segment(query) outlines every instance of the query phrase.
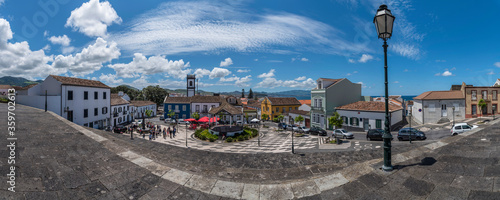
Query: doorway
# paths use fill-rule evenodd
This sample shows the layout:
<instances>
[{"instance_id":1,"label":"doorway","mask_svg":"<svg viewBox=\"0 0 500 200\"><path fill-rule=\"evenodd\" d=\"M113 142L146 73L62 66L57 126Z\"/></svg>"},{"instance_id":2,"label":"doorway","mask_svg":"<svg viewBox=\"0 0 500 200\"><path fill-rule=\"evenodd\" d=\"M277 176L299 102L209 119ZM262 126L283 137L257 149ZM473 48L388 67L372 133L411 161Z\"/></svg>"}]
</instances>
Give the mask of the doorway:
<instances>
[{"instance_id":1,"label":"doorway","mask_svg":"<svg viewBox=\"0 0 500 200\"><path fill-rule=\"evenodd\" d=\"M441 117L447 117L447 109L446 104L443 104L441 108Z\"/></svg>"},{"instance_id":2,"label":"doorway","mask_svg":"<svg viewBox=\"0 0 500 200\"><path fill-rule=\"evenodd\" d=\"M67 121L68 120L72 122L73 122L73 111L68 111L67 117Z\"/></svg>"},{"instance_id":3,"label":"doorway","mask_svg":"<svg viewBox=\"0 0 500 200\"><path fill-rule=\"evenodd\" d=\"M367 118L363 118L363 126L365 131L368 131L369 129L369 119Z\"/></svg>"}]
</instances>

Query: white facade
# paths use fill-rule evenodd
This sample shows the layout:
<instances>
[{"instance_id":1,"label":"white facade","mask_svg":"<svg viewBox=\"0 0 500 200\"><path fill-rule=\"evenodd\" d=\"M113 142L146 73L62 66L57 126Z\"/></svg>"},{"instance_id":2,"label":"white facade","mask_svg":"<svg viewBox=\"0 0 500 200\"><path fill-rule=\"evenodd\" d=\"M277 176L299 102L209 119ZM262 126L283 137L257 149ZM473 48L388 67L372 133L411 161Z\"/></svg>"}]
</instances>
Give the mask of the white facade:
<instances>
[{"instance_id":1,"label":"white facade","mask_svg":"<svg viewBox=\"0 0 500 200\"><path fill-rule=\"evenodd\" d=\"M111 106L111 126L115 126L121 124L132 121L132 117L130 113L130 108L129 104L123 104L121 105L115 105Z\"/></svg>"},{"instance_id":2,"label":"white facade","mask_svg":"<svg viewBox=\"0 0 500 200\"><path fill-rule=\"evenodd\" d=\"M385 123L385 111L367 111L347 110L343 110L337 109L337 111L342 118L343 118L344 122L343 126L347 126L351 127L362 128L366 130L380 128L384 129ZM390 118L391 126L396 124L402 121L402 114L403 110L402 109L390 112ZM351 121L353 123L351 126Z\"/></svg>"},{"instance_id":3,"label":"white facade","mask_svg":"<svg viewBox=\"0 0 500 200\"><path fill-rule=\"evenodd\" d=\"M287 124L293 124L301 126L306 126L306 119L310 119L310 115L304 115L293 113L288 113L288 115L284 116L284 119ZM300 116L299 115L303 117L305 119L301 122L295 122L296 117Z\"/></svg>"},{"instance_id":4,"label":"white facade","mask_svg":"<svg viewBox=\"0 0 500 200\"><path fill-rule=\"evenodd\" d=\"M45 91L47 91L47 104L48 110L58 114L63 117L76 124L96 128L102 128L109 126L110 118L110 89L108 88L91 87L87 86L64 85L51 76L48 76L43 82L25 91L25 92L18 96L18 103L39 108L44 110L45 104Z\"/></svg>"},{"instance_id":5,"label":"white facade","mask_svg":"<svg viewBox=\"0 0 500 200\"><path fill-rule=\"evenodd\" d=\"M152 105L139 106L135 106L134 104L132 111L133 109L133 117L136 119L142 119L143 115L145 117L143 118L148 118L145 112L147 110L151 110L153 111L151 117L153 117L157 115L157 113L156 104L150 104Z\"/></svg>"},{"instance_id":6,"label":"white facade","mask_svg":"<svg viewBox=\"0 0 500 200\"><path fill-rule=\"evenodd\" d=\"M17 94L20 95L34 96L39 95L45 95L43 94L45 93L41 94L41 90L40 88L41 84L38 84L30 88L25 90L21 90L17 91Z\"/></svg>"},{"instance_id":7,"label":"white facade","mask_svg":"<svg viewBox=\"0 0 500 200\"><path fill-rule=\"evenodd\" d=\"M192 104L191 102L191 117L194 112L198 112L200 114L200 118L203 117L208 116L208 110L209 112L212 107L219 107L220 105L220 103L219 102L213 103L198 103L193 102Z\"/></svg>"},{"instance_id":8,"label":"white facade","mask_svg":"<svg viewBox=\"0 0 500 200\"><path fill-rule=\"evenodd\" d=\"M450 121L457 120L461 120L465 119L465 99L440 100L422 100L414 99L414 103L412 107L412 118L417 122L422 124L431 123L436 123L443 118L447 118ZM455 107L455 110L453 111L452 107Z\"/></svg>"}]
</instances>

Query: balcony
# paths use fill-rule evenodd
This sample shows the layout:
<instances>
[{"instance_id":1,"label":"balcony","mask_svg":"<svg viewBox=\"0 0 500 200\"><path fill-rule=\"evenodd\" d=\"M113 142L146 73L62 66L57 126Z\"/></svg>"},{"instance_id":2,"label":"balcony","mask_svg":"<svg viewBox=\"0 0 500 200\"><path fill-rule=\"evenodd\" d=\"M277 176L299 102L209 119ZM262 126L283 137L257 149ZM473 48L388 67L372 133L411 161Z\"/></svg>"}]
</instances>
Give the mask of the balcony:
<instances>
[{"instance_id":1,"label":"balcony","mask_svg":"<svg viewBox=\"0 0 500 200\"><path fill-rule=\"evenodd\" d=\"M129 112L125 110L124 110L123 113L123 115L125 115Z\"/></svg>"},{"instance_id":2,"label":"balcony","mask_svg":"<svg viewBox=\"0 0 500 200\"><path fill-rule=\"evenodd\" d=\"M205 114L206 113L208 113L208 109L205 109L200 112Z\"/></svg>"},{"instance_id":3,"label":"balcony","mask_svg":"<svg viewBox=\"0 0 500 200\"><path fill-rule=\"evenodd\" d=\"M119 115L119 113L115 113L114 112L113 117L118 117Z\"/></svg>"},{"instance_id":4,"label":"balcony","mask_svg":"<svg viewBox=\"0 0 500 200\"><path fill-rule=\"evenodd\" d=\"M324 108L322 107L311 107L311 110L316 111L323 111L324 113Z\"/></svg>"}]
</instances>

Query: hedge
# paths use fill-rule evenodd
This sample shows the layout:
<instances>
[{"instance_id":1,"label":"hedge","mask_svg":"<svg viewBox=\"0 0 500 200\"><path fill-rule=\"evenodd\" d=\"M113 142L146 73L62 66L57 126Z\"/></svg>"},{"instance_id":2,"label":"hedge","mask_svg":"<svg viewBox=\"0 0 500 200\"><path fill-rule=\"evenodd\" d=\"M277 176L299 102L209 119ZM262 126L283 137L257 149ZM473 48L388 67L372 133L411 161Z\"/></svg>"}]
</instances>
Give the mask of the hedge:
<instances>
[{"instance_id":1,"label":"hedge","mask_svg":"<svg viewBox=\"0 0 500 200\"><path fill-rule=\"evenodd\" d=\"M201 140L210 140L208 141L213 142L217 140L219 136L211 134L208 130L209 129L200 129L195 131L195 137L199 138Z\"/></svg>"}]
</instances>

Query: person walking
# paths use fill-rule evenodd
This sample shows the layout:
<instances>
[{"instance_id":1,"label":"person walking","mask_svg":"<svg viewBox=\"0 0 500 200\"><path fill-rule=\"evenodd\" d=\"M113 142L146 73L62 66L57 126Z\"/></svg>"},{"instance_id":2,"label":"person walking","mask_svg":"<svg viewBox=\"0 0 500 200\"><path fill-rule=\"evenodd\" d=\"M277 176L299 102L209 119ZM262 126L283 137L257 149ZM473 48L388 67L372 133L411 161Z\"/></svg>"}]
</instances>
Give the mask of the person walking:
<instances>
[{"instance_id":1,"label":"person walking","mask_svg":"<svg viewBox=\"0 0 500 200\"><path fill-rule=\"evenodd\" d=\"M172 131L169 126L168 131L169 134L171 140L172 138Z\"/></svg>"},{"instance_id":2,"label":"person walking","mask_svg":"<svg viewBox=\"0 0 500 200\"><path fill-rule=\"evenodd\" d=\"M163 137L165 141L166 139L166 129L164 126L163 131Z\"/></svg>"},{"instance_id":3,"label":"person walking","mask_svg":"<svg viewBox=\"0 0 500 200\"><path fill-rule=\"evenodd\" d=\"M175 126L173 129L173 136L175 139L176 130Z\"/></svg>"}]
</instances>

